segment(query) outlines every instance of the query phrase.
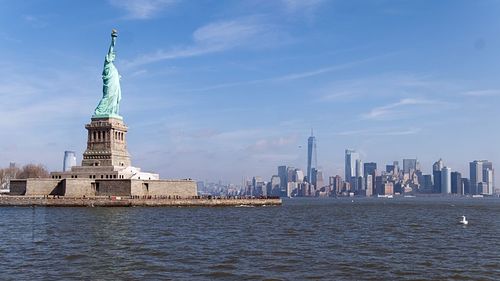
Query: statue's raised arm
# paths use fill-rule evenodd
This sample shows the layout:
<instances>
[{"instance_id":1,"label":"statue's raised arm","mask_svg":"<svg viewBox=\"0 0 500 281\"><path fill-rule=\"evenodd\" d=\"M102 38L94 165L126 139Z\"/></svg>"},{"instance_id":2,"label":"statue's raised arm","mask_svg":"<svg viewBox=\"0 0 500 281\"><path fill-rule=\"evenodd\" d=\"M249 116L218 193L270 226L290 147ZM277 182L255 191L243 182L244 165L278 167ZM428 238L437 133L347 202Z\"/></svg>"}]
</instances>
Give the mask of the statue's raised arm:
<instances>
[{"instance_id":1,"label":"statue's raised arm","mask_svg":"<svg viewBox=\"0 0 500 281\"><path fill-rule=\"evenodd\" d=\"M114 61L116 55L115 54L114 49L116 41L118 34L116 29L113 29L111 35L111 42L106 59L109 63L110 62Z\"/></svg>"},{"instance_id":2,"label":"statue's raised arm","mask_svg":"<svg viewBox=\"0 0 500 281\"><path fill-rule=\"evenodd\" d=\"M94 113L94 117L100 117L104 118L107 117L122 118L119 114L119 104L121 97L120 76L114 64L115 56L114 46L115 48L116 39L118 35L117 30L113 29L111 35L111 42L108 53L105 58L104 66L102 74L103 84L103 95L101 100L96 108Z\"/></svg>"}]
</instances>

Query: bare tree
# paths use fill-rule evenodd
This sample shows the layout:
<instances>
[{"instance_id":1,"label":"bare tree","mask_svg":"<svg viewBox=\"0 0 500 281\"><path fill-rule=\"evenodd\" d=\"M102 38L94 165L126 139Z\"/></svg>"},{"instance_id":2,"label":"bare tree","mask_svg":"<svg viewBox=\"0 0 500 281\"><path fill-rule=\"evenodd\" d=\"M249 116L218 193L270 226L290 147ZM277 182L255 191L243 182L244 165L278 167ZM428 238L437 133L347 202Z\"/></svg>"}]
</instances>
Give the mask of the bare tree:
<instances>
[{"instance_id":1,"label":"bare tree","mask_svg":"<svg viewBox=\"0 0 500 281\"><path fill-rule=\"evenodd\" d=\"M18 174L16 178L20 179L35 178L47 178L49 177L49 173L47 169L41 164L28 164L24 166L23 166L21 170Z\"/></svg>"},{"instance_id":2,"label":"bare tree","mask_svg":"<svg viewBox=\"0 0 500 281\"><path fill-rule=\"evenodd\" d=\"M18 175L20 173L20 169L14 166L12 166L12 167L0 169L0 188L7 188L9 183L10 179L15 179Z\"/></svg>"}]
</instances>

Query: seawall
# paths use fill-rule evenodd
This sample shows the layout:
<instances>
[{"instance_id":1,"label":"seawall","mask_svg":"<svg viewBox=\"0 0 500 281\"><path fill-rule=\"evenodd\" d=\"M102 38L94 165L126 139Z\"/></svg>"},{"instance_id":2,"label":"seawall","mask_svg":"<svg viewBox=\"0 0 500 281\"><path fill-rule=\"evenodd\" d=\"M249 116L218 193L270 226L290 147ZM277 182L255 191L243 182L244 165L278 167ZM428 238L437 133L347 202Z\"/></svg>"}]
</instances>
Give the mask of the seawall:
<instances>
[{"instance_id":1,"label":"seawall","mask_svg":"<svg viewBox=\"0 0 500 281\"><path fill-rule=\"evenodd\" d=\"M132 207L136 206L147 207L193 207L197 206L202 207L248 206L276 206L282 204L282 200L278 198L213 198L209 199L207 198L193 199L189 198L173 199L146 199L114 197L89 197L85 198L51 197L15 196L0 196L0 206L35 206L58 207Z\"/></svg>"}]
</instances>

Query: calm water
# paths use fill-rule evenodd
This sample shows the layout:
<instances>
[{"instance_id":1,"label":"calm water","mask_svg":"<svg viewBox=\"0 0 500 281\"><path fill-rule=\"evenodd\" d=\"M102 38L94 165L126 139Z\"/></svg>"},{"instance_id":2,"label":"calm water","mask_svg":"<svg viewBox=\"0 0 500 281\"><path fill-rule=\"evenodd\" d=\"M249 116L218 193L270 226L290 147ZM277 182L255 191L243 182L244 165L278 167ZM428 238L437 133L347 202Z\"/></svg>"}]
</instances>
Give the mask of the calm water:
<instances>
[{"instance_id":1,"label":"calm water","mask_svg":"<svg viewBox=\"0 0 500 281\"><path fill-rule=\"evenodd\" d=\"M237 208L0 208L0 280L210 280L214 279L243 280L412 280L418 279L439 280L500 280L500 199L424 199L416 198L384 199L367 199L290 199L281 207ZM470 224L465 227L457 224L458 216L467 215Z\"/></svg>"}]
</instances>

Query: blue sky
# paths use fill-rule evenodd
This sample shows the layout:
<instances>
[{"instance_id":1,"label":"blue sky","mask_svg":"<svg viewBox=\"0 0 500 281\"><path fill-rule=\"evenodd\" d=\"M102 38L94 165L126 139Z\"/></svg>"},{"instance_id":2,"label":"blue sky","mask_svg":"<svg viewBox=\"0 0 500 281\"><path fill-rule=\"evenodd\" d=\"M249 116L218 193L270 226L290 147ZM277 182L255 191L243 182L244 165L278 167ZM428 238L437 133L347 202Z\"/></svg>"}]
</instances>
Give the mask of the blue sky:
<instances>
[{"instance_id":1,"label":"blue sky","mask_svg":"<svg viewBox=\"0 0 500 281\"><path fill-rule=\"evenodd\" d=\"M289 165L305 169L307 138L312 127L318 140L318 163L326 175L343 174L344 148L358 149L365 162L373 161L382 166L394 160L417 157L427 173L433 162L442 157L446 165L468 176L468 162L478 158L500 163L498 108L500 99L500 1L383 1L305 1L207 1L156 0L64 1L0 1L0 132L0 164L5 167L10 160L19 163L43 163L51 170L61 170L64 150L76 150L80 162L86 139L85 125L102 95L101 70L113 27L119 30L116 65L122 76L122 94L121 113L129 127L128 144L134 165L149 171L157 171L165 178L193 178L201 180L224 180L239 183L243 177L258 175L267 178L276 173L278 165Z\"/></svg>"}]
</instances>

